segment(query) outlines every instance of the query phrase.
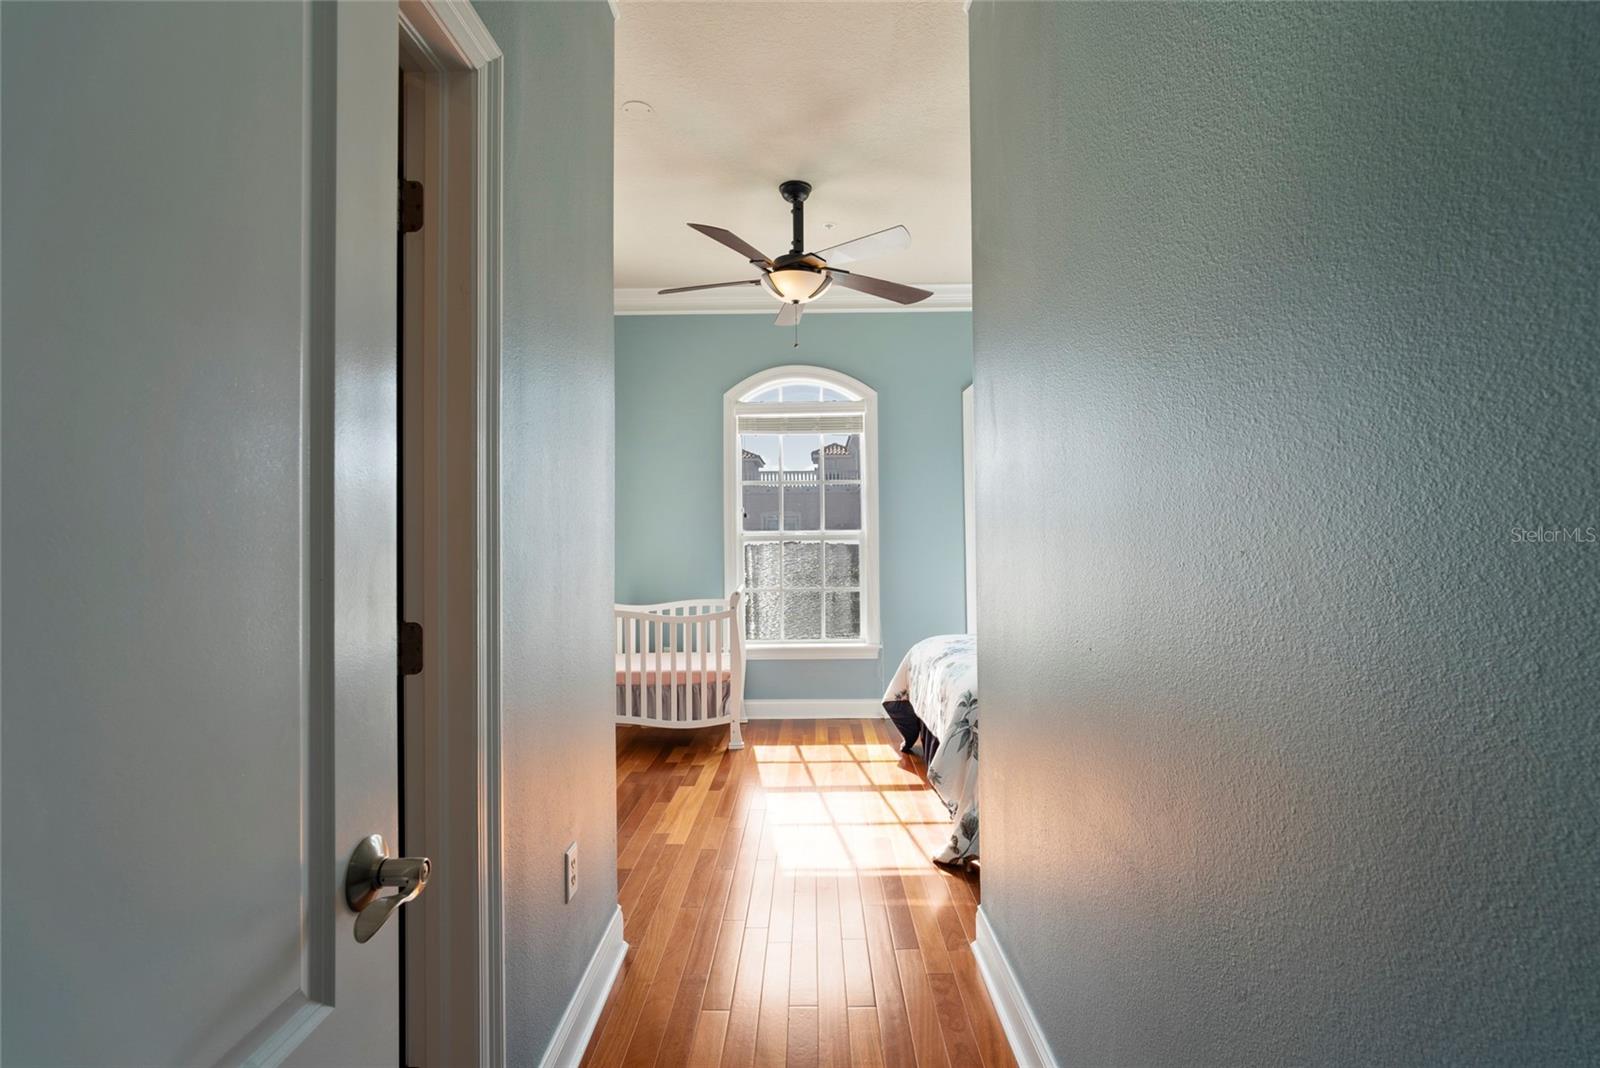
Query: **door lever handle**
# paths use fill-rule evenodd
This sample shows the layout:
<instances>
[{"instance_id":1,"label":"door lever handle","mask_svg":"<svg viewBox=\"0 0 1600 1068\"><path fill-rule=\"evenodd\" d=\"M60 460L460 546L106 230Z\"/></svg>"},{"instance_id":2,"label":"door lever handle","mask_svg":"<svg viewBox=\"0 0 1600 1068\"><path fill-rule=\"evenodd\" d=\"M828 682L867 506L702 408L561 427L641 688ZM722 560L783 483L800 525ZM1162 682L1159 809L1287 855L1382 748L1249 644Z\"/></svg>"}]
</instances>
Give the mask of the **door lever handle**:
<instances>
[{"instance_id":1,"label":"door lever handle","mask_svg":"<svg viewBox=\"0 0 1600 1068\"><path fill-rule=\"evenodd\" d=\"M393 912L422 893L426 887L432 865L428 858L390 857L383 836L374 834L364 839L353 852L347 867L345 890L347 905L357 913L354 933L357 943L365 943L379 931ZM393 888L396 892L382 897L381 890Z\"/></svg>"}]
</instances>

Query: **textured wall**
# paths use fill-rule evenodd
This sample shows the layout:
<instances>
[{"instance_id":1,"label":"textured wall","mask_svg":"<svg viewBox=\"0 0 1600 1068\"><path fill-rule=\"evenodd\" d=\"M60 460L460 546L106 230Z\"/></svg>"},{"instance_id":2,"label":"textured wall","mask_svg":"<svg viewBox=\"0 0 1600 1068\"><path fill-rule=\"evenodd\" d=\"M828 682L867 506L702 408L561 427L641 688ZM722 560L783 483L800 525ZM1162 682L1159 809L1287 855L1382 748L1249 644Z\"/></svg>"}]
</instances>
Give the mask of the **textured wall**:
<instances>
[{"instance_id":1,"label":"textured wall","mask_svg":"<svg viewBox=\"0 0 1600 1068\"><path fill-rule=\"evenodd\" d=\"M965 630L960 391L972 380L971 317L967 313L816 314L803 320L798 350L790 331L775 329L766 315L621 316L616 326L617 404L617 599L629 604L721 593L724 584L722 448L724 392L751 374L787 363L830 367L863 381L879 393L880 543L880 603L884 650L880 660L755 661L750 664L746 693L749 698L880 698L887 678L911 644L926 636Z\"/></svg>"},{"instance_id":2,"label":"textured wall","mask_svg":"<svg viewBox=\"0 0 1600 1068\"><path fill-rule=\"evenodd\" d=\"M981 652L984 681L984 905L1063 1064L1558 1063L1591 1059L1600 1045L1600 663L1600 543L1517 541L1516 528L1600 528L1600 280L1596 174L1600 172L1600 7L1544 5L1109 5L980 3L971 11Z\"/></svg>"},{"instance_id":3,"label":"textured wall","mask_svg":"<svg viewBox=\"0 0 1600 1068\"><path fill-rule=\"evenodd\" d=\"M542 1055L616 906L614 748L610 700L613 484L612 285L612 17L605 3L552 2L474 5L505 54L504 261L502 464L503 657L507 1063L532 1065ZM563 904L562 852L576 838L584 877L577 900Z\"/></svg>"}]
</instances>

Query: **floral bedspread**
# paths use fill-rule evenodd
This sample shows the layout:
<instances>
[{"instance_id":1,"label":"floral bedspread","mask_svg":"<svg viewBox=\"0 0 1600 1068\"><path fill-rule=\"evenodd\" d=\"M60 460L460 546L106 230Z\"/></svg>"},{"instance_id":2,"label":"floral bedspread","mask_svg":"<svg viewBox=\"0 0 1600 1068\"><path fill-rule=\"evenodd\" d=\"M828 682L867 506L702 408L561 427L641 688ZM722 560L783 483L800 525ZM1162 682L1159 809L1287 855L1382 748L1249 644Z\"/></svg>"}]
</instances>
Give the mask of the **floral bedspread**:
<instances>
[{"instance_id":1,"label":"floral bedspread","mask_svg":"<svg viewBox=\"0 0 1600 1068\"><path fill-rule=\"evenodd\" d=\"M890 682L884 697L886 709L893 702L906 702L937 743L928 768L928 780L952 815L953 825L949 841L933 859L939 863L960 864L978 856L977 762L979 725L976 672L976 638L971 634L930 637L914 645L907 653Z\"/></svg>"}]
</instances>

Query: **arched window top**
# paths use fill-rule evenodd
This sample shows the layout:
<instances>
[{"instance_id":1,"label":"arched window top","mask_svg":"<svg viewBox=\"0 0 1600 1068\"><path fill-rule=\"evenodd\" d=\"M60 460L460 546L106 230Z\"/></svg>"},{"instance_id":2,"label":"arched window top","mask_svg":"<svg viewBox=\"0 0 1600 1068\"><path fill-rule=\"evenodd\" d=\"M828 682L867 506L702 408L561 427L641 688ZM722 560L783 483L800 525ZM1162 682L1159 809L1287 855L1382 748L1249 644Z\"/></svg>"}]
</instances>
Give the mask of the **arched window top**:
<instances>
[{"instance_id":1,"label":"arched window top","mask_svg":"<svg viewBox=\"0 0 1600 1068\"><path fill-rule=\"evenodd\" d=\"M870 388L849 376L821 367L790 366L770 369L746 379L728 391L729 397L739 404L805 404L860 403L871 399L875 395Z\"/></svg>"},{"instance_id":2,"label":"arched window top","mask_svg":"<svg viewBox=\"0 0 1600 1068\"><path fill-rule=\"evenodd\" d=\"M769 385L740 397L741 403L806 403L813 402L834 403L858 401L862 399L830 385L811 379L795 379Z\"/></svg>"}]
</instances>

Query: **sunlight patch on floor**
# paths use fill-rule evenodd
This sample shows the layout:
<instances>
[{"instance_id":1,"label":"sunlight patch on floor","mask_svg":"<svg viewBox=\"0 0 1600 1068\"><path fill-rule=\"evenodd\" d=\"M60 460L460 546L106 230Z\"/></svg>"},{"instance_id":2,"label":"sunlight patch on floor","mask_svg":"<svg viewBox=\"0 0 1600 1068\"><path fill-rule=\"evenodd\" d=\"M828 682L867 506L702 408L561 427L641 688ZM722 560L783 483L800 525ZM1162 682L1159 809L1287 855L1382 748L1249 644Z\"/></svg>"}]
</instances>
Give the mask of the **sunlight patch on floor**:
<instances>
[{"instance_id":1,"label":"sunlight patch on floor","mask_svg":"<svg viewBox=\"0 0 1600 1068\"><path fill-rule=\"evenodd\" d=\"M766 811L763 851L770 849L781 871L793 874L831 874L852 871L865 874L926 874L930 869L929 856L943 846L948 836L949 814L938 797L890 744L810 744L806 745L756 745L752 747Z\"/></svg>"},{"instance_id":2,"label":"sunlight patch on floor","mask_svg":"<svg viewBox=\"0 0 1600 1068\"><path fill-rule=\"evenodd\" d=\"M859 765L852 763L814 763L807 765L814 781L818 786L833 787L866 787L869 783L868 777Z\"/></svg>"},{"instance_id":3,"label":"sunlight patch on floor","mask_svg":"<svg viewBox=\"0 0 1600 1068\"><path fill-rule=\"evenodd\" d=\"M876 762L863 765L866 776L872 783L882 786L923 786L922 779L915 770L881 762Z\"/></svg>"},{"instance_id":4,"label":"sunlight patch on floor","mask_svg":"<svg viewBox=\"0 0 1600 1068\"><path fill-rule=\"evenodd\" d=\"M840 744L815 744L799 746L801 756L807 763L844 762L852 761L853 757L848 746Z\"/></svg>"},{"instance_id":5,"label":"sunlight patch on floor","mask_svg":"<svg viewBox=\"0 0 1600 1068\"><path fill-rule=\"evenodd\" d=\"M758 765L759 775L762 786L768 789L809 788L814 784L805 764L801 763L763 763Z\"/></svg>"},{"instance_id":6,"label":"sunlight patch on floor","mask_svg":"<svg viewBox=\"0 0 1600 1068\"><path fill-rule=\"evenodd\" d=\"M885 824L901 822L903 818L881 794L871 791L841 791L827 793L822 799L833 822L840 824Z\"/></svg>"},{"instance_id":7,"label":"sunlight patch on floor","mask_svg":"<svg viewBox=\"0 0 1600 1068\"><path fill-rule=\"evenodd\" d=\"M795 792L791 793L769 793L766 798L767 821L769 825L789 826L826 824L830 822L829 812L821 794L814 792Z\"/></svg>"}]
</instances>

